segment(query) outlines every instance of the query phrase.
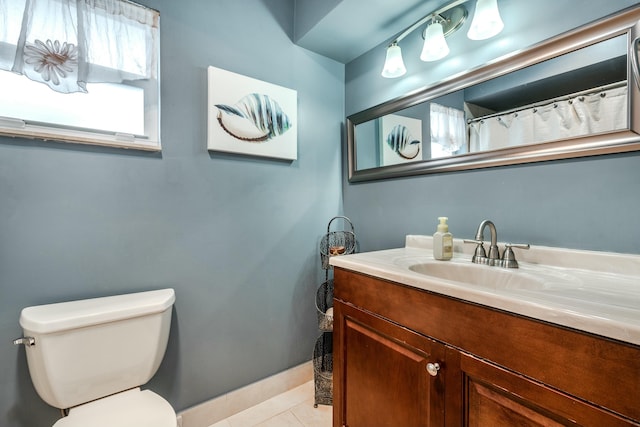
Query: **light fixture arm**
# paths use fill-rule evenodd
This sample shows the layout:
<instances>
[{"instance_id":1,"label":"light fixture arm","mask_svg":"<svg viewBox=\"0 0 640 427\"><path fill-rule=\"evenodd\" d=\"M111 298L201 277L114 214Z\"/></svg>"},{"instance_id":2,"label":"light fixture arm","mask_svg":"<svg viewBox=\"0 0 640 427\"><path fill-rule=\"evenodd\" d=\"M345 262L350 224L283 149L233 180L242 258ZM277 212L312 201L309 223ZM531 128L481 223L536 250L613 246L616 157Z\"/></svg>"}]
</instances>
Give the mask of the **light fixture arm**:
<instances>
[{"instance_id":1,"label":"light fixture arm","mask_svg":"<svg viewBox=\"0 0 640 427\"><path fill-rule=\"evenodd\" d=\"M439 14L433 13L431 19L432 23L441 22L446 22L446 18Z\"/></svg>"},{"instance_id":2,"label":"light fixture arm","mask_svg":"<svg viewBox=\"0 0 640 427\"><path fill-rule=\"evenodd\" d=\"M455 0L426 15L407 28L390 42L387 48L386 58L381 75L386 78L396 78L405 74L406 70L402 58L401 50L398 43L414 31L425 24L429 23L423 31L422 35L425 40L420 59L426 62L439 60L447 56L450 51L445 38L462 27L468 16L468 10L463 4L472 0ZM482 40L492 37L501 32L504 25L500 17L497 7L497 0L476 0L476 6L473 20L467 36L471 40Z\"/></svg>"},{"instance_id":3,"label":"light fixture arm","mask_svg":"<svg viewBox=\"0 0 640 427\"><path fill-rule=\"evenodd\" d=\"M451 9L471 0L456 0L450 3L435 11L428 14L422 18L417 21L405 30L388 45L391 46L395 43L396 44L402 40L415 30L419 28L433 18L442 14Z\"/></svg>"}]
</instances>

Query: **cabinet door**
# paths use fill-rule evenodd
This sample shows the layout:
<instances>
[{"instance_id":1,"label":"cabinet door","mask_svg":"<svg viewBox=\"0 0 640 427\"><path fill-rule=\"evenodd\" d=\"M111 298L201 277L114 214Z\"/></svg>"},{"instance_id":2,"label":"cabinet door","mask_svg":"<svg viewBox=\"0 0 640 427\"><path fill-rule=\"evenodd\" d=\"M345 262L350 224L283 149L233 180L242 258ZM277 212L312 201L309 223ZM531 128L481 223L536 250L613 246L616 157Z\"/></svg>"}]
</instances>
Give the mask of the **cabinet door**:
<instances>
[{"instance_id":1,"label":"cabinet door","mask_svg":"<svg viewBox=\"0 0 640 427\"><path fill-rule=\"evenodd\" d=\"M444 381L446 369L444 358L444 346L374 315L336 301L334 307L334 427L428 427L444 425ZM426 370L429 363L438 364L439 370L435 371L434 366L430 366L431 374Z\"/></svg>"},{"instance_id":2,"label":"cabinet door","mask_svg":"<svg viewBox=\"0 0 640 427\"><path fill-rule=\"evenodd\" d=\"M592 405L513 372L463 352L447 348L447 358L452 376L459 367L462 380L458 383L461 393L463 426L468 427L504 427L517 426L524 427L543 426L548 427L561 426L606 427L623 426L638 426L634 422ZM458 410L456 402L448 401L447 413ZM453 390L449 390L448 399L452 394ZM457 386L452 384L452 389Z\"/></svg>"}]
</instances>

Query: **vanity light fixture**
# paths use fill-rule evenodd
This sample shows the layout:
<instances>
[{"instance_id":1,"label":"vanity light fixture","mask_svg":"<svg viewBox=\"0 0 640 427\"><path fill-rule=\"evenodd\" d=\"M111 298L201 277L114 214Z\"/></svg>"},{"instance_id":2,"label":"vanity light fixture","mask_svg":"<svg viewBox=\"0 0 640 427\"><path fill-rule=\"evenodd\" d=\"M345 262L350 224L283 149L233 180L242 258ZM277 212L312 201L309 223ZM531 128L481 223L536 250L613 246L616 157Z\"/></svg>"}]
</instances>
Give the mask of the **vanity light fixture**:
<instances>
[{"instance_id":1,"label":"vanity light fixture","mask_svg":"<svg viewBox=\"0 0 640 427\"><path fill-rule=\"evenodd\" d=\"M420 58L424 61L435 61L446 57L450 51L445 38L459 29L463 24L468 16L468 9L462 4L471 0L456 0L430 13L403 31L387 48L385 63L381 75L386 78L395 78L404 75L406 71L398 43L411 33L426 23L431 22L423 32L424 43ZM474 16L467 37L472 40L483 40L494 36L501 32L504 26L499 13L496 0L477 0Z\"/></svg>"},{"instance_id":2,"label":"vanity light fixture","mask_svg":"<svg viewBox=\"0 0 640 427\"><path fill-rule=\"evenodd\" d=\"M443 30L443 26L440 22L434 21L426 28L424 37L425 39L420 59L423 61L435 61L444 58L449 54L450 50L446 42Z\"/></svg>"},{"instance_id":3,"label":"vanity light fixture","mask_svg":"<svg viewBox=\"0 0 640 427\"><path fill-rule=\"evenodd\" d=\"M402 56L401 49L395 41L393 44L388 47L386 54L385 66L382 72L382 76L388 78L394 78L402 76L406 73L406 68L404 64Z\"/></svg>"},{"instance_id":4,"label":"vanity light fixture","mask_svg":"<svg viewBox=\"0 0 640 427\"><path fill-rule=\"evenodd\" d=\"M468 38L472 40L484 40L492 37L501 32L504 26L502 19L501 19L497 5L497 0L478 0L476 4L476 10L469 30L467 34Z\"/></svg>"}]
</instances>

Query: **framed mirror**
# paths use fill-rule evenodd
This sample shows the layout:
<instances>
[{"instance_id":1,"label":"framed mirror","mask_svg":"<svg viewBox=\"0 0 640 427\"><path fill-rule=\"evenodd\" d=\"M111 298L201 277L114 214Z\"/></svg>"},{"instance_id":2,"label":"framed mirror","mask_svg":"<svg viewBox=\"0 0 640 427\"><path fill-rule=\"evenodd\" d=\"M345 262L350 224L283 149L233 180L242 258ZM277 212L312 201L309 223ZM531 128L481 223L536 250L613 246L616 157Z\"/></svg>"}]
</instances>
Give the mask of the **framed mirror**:
<instances>
[{"instance_id":1,"label":"framed mirror","mask_svg":"<svg viewBox=\"0 0 640 427\"><path fill-rule=\"evenodd\" d=\"M421 90L398 98L347 117L347 130L349 181L354 182L542 161L640 150L640 76L638 70L638 39L640 35L640 6L550 39L537 45Z\"/></svg>"}]
</instances>

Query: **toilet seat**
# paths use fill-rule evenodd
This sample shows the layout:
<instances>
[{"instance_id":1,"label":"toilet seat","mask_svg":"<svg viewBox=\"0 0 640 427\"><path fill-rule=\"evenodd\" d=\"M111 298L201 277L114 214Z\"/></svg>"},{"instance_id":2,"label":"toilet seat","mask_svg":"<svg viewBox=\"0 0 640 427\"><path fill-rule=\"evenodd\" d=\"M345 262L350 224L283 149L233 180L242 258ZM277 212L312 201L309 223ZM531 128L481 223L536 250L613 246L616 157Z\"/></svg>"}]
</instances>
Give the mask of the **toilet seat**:
<instances>
[{"instance_id":1,"label":"toilet seat","mask_svg":"<svg viewBox=\"0 0 640 427\"><path fill-rule=\"evenodd\" d=\"M177 423L175 411L169 403L157 394L149 390L142 390L135 388L69 409L69 415L57 421L52 427L176 427Z\"/></svg>"}]
</instances>

